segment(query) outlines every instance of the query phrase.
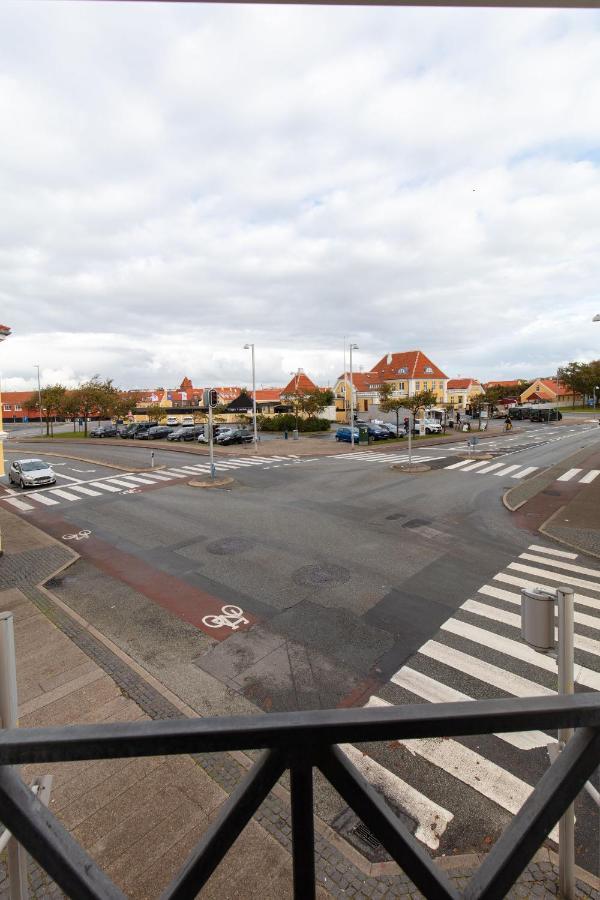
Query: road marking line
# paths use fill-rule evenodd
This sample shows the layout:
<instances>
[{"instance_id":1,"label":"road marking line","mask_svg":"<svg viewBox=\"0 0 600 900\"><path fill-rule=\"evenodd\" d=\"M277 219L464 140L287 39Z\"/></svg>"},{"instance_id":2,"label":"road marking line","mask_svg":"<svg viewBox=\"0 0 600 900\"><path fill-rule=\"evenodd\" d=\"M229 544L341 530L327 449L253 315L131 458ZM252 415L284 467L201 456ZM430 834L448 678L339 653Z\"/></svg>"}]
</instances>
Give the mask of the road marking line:
<instances>
[{"instance_id":1,"label":"road marking line","mask_svg":"<svg viewBox=\"0 0 600 900\"><path fill-rule=\"evenodd\" d=\"M88 487L81 485L71 485L69 490L77 491L86 495L93 496L100 496L100 492L95 490L89 489Z\"/></svg>"},{"instance_id":2,"label":"road marking line","mask_svg":"<svg viewBox=\"0 0 600 900\"><path fill-rule=\"evenodd\" d=\"M515 815L519 812L525 802L535 789L512 774L454 739L424 738L397 741L409 751L421 757L473 789L483 796ZM367 706L381 706L389 704L372 696ZM558 828L556 825L549 836L556 842L558 838Z\"/></svg>"},{"instance_id":3,"label":"road marking line","mask_svg":"<svg viewBox=\"0 0 600 900\"><path fill-rule=\"evenodd\" d=\"M493 473L498 477L502 477L520 468L520 465L514 464L508 466L504 469L498 472Z\"/></svg>"},{"instance_id":4,"label":"road marking line","mask_svg":"<svg viewBox=\"0 0 600 900\"><path fill-rule=\"evenodd\" d=\"M487 465L487 461L479 461L477 462L470 462L469 465L462 469L463 472L469 472L480 468Z\"/></svg>"},{"instance_id":5,"label":"road marking line","mask_svg":"<svg viewBox=\"0 0 600 900\"><path fill-rule=\"evenodd\" d=\"M494 576L493 580L516 586L520 589L523 587L530 588L538 587L545 590L556 591L556 585L549 585L521 577L517 577L503 573L499 573ZM595 609L600 610L600 600L586 595L575 593L574 598L575 602Z\"/></svg>"},{"instance_id":6,"label":"road marking line","mask_svg":"<svg viewBox=\"0 0 600 900\"><path fill-rule=\"evenodd\" d=\"M57 478L62 478L68 481L75 482L81 481L80 480L80 479L65 475L64 474L59 472L54 473Z\"/></svg>"},{"instance_id":7,"label":"road marking line","mask_svg":"<svg viewBox=\"0 0 600 900\"><path fill-rule=\"evenodd\" d=\"M600 474L600 470L591 469L586 475L579 479L579 483L583 483L587 484L592 482Z\"/></svg>"},{"instance_id":8,"label":"road marking line","mask_svg":"<svg viewBox=\"0 0 600 900\"><path fill-rule=\"evenodd\" d=\"M451 618L441 625L441 629L519 660L553 673L557 673L557 665L556 660L538 652L529 646L473 625ZM600 673L576 664L575 681L594 690L600 690Z\"/></svg>"},{"instance_id":9,"label":"road marking line","mask_svg":"<svg viewBox=\"0 0 600 900\"><path fill-rule=\"evenodd\" d=\"M439 682L420 672L406 666L392 677L391 681L400 687L432 703L469 701L476 699L471 696ZM523 750L535 749L540 747L545 748L553 739L543 732L538 731L530 732L495 733L495 736L509 744Z\"/></svg>"},{"instance_id":10,"label":"road marking line","mask_svg":"<svg viewBox=\"0 0 600 900\"><path fill-rule=\"evenodd\" d=\"M6 497L2 499L7 503L8 503L16 508L24 511L28 511L34 509L34 507L27 503L19 499L12 497Z\"/></svg>"},{"instance_id":11,"label":"road marking line","mask_svg":"<svg viewBox=\"0 0 600 900\"><path fill-rule=\"evenodd\" d=\"M59 501L55 500L40 493L30 494L30 499L34 500L44 505L57 505Z\"/></svg>"},{"instance_id":12,"label":"road marking line","mask_svg":"<svg viewBox=\"0 0 600 900\"><path fill-rule=\"evenodd\" d=\"M49 493L54 496L58 496L71 502L82 499L81 497L58 488L55 488L48 492Z\"/></svg>"},{"instance_id":13,"label":"road marking line","mask_svg":"<svg viewBox=\"0 0 600 900\"><path fill-rule=\"evenodd\" d=\"M190 471L185 470L181 469L177 469L173 468L173 469L168 470L170 474L172 474L176 477L189 477ZM195 468L200 469L200 465Z\"/></svg>"},{"instance_id":14,"label":"road marking line","mask_svg":"<svg viewBox=\"0 0 600 900\"><path fill-rule=\"evenodd\" d=\"M464 602L460 608L466 611L490 620L504 623L519 630L521 629L521 616L481 602L469 599ZM574 645L577 648L593 655L600 656L600 642L594 639L575 633L573 637ZM558 642L558 631L555 627L555 638ZM600 622L595 626L600 628Z\"/></svg>"},{"instance_id":15,"label":"road marking line","mask_svg":"<svg viewBox=\"0 0 600 900\"><path fill-rule=\"evenodd\" d=\"M249 465L251 466L262 465L261 461L257 459L244 459L234 458L230 461L234 462L239 463L243 465Z\"/></svg>"},{"instance_id":16,"label":"road marking line","mask_svg":"<svg viewBox=\"0 0 600 900\"><path fill-rule=\"evenodd\" d=\"M517 697L529 697L543 695L554 695L555 691L517 674L474 656L435 641L430 640L419 649L418 653L424 656L435 660L457 671L468 675L484 683L497 688L502 691Z\"/></svg>"},{"instance_id":17,"label":"road marking line","mask_svg":"<svg viewBox=\"0 0 600 900\"><path fill-rule=\"evenodd\" d=\"M127 474L123 477L137 484L152 484L154 483L151 478L139 476L131 474Z\"/></svg>"},{"instance_id":18,"label":"road marking line","mask_svg":"<svg viewBox=\"0 0 600 900\"><path fill-rule=\"evenodd\" d=\"M156 481L167 481L171 480L170 476L162 473L146 473L146 477L152 479Z\"/></svg>"},{"instance_id":19,"label":"road marking line","mask_svg":"<svg viewBox=\"0 0 600 900\"><path fill-rule=\"evenodd\" d=\"M340 748L371 785L386 797L394 807L405 810L409 816L417 822L415 836L431 849L437 849L439 845L439 838L445 831L448 825L454 818L453 814L433 801L352 745L343 743Z\"/></svg>"},{"instance_id":20,"label":"road marking line","mask_svg":"<svg viewBox=\"0 0 600 900\"><path fill-rule=\"evenodd\" d=\"M504 463L496 463L489 465L484 468L479 470L476 474L482 474L487 473L502 467L506 464Z\"/></svg>"},{"instance_id":21,"label":"road marking line","mask_svg":"<svg viewBox=\"0 0 600 900\"><path fill-rule=\"evenodd\" d=\"M124 479L114 477L111 478L109 483L116 485L120 487L129 488L138 486L133 482L124 480Z\"/></svg>"},{"instance_id":22,"label":"road marking line","mask_svg":"<svg viewBox=\"0 0 600 900\"><path fill-rule=\"evenodd\" d=\"M544 563L555 568L587 575L600 577L600 570L582 566L560 560L547 560L541 557L532 554L524 553L519 554L519 559L524 559L538 563Z\"/></svg>"},{"instance_id":23,"label":"road marking line","mask_svg":"<svg viewBox=\"0 0 600 900\"><path fill-rule=\"evenodd\" d=\"M528 549L531 550L545 553L549 555L556 556L568 559L576 559L578 556L578 554L573 553L555 549L553 548L548 548L538 545L529 545Z\"/></svg>"},{"instance_id":24,"label":"road marking line","mask_svg":"<svg viewBox=\"0 0 600 900\"><path fill-rule=\"evenodd\" d=\"M456 469L469 465L471 461L469 460L465 460L457 463L452 464L443 468L447 470L452 469Z\"/></svg>"},{"instance_id":25,"label":"road marking line","mask_svg":"<svg viewBox=\"0 0 600 900\"><path fill-rule=\"evenodd\" d=\"M120 489L118 487L108 484L104 482L91 482L92 487L99 488L108 492L120 492Z\"/></svg>"},{"instance_id":26,"label":"road marking line","mask_svg":"<svg viewBox=\"0 0 600 900\"><path fill-rule=\"evenodd\" d=\"M180 478L184 477L184 475L178 471L172 469L165 470L167 474L168 474L170 478Z\"/></svg>"},{"instance_id":27,"label":"road marking line","mask_svg":"<svg viewBox=\"0 0 600 900\"><path fill-rule=\"evenodd\" d=\"M558 481L569 481L576 475L583 470L579 468L574 468L567 471L556 479Z\"/></svg>"},{"instance_id":28,"label":"road marking line","mask_svg":"<svg viewBox=\"0 0 600 900\"><path fill-rule=\"evenodd\" d=\"M478 589L479 593L521 606L521 597L520 593L515 593L489 585L484 585ZM600 617L594 617L578 611L574 609L574 621L595 630L600 630Z\"/></svg>"},{"instance_id":29,"label":"road marking line","mask_svg":"<svg viewBox=\"0 0 600 900\"><path fill-rule=\"evenodd\" d=\"M556 573L526 565L519 563L510 563L507 568L533 575L540 575L552 581L562 582L568 585L573 585L589 589L600 592L600 583L578 578L569 574Z\"/></svg>"},{"instance_id":30,"label":"road marking line","mask_svg":"<svg viewBox=\"0 0 600 900\"><path fill-rule=\"evenodd\" d=\"M539 468L536 466L531 466L527 467L520 472L514 474L514 475L510 476L515 479L521 479L535 471Z\"/></svg>"}]
</instances>

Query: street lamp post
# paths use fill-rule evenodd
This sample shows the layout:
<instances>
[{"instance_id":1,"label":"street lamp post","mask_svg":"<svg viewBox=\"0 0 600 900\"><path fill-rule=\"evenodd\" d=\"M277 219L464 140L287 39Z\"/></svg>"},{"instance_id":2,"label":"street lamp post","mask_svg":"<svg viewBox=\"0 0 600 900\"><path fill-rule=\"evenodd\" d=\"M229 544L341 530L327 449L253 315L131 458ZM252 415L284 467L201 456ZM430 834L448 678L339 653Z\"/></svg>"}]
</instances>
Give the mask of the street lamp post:
<instances>
[{"instance_id":1,"label":"street lamp post","mask_svg":"<svg viewBox=\"0 0 600 900\"><path fill-rule=\"evenodd\" d=\"M245 344L243 349L251 349L252 369L252 380L253 402L253 421L254 443L255 453L258 449L257 420L256 391L255 368L255 347L254 342L250 344Z\"/></svg>"},{"instance_id":2,"label":"street lamp post","mask_svg":"<svg viewBox=\"0 0 600 900\"><path fill-rule=\"evenodd\" d=\"M40 373L40 367L37 363L33 367L37 369L38 397L39 404L40 426L40 432L43 436L42 406L41 396Z\"/></svg>"},{"instance_id":3,"label":"street lamp post","mask_svg":"<svg viewBox=\"0 0 600 900\"><path fill-rule=\"evenodd\" d=\"M353 343L350 343L349 348L350 381L350 421L351 443L351 447L354 448L354 399L353 376L353 350L359 349L357 344Z\"/></svg>"}]
</instances>

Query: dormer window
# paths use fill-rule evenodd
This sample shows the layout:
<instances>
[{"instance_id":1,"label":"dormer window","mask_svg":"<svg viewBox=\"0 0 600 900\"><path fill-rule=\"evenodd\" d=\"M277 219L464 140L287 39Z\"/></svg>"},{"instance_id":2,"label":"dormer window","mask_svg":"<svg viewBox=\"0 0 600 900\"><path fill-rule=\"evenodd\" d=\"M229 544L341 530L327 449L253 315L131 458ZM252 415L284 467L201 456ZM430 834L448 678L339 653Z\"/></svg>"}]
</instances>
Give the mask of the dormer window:
<instances>
[{"instance_id":1,"label":"dormer window","mask_svg":"<svg viewBox=\"0 0 600 900\"><path fill-rule=\"evenodd\" d=\"M398 369L398 373L396 374L403 375L404 375L408 373L408 369L406 367L402 367Z\"/></svg>"},{"instance_id":2,"label":"dormer window","mask_svg":"<svg viewBox=\"0 0 600 900\"><path fill-rule=\"evenodd\" d=\"M426 368L425 366L424 372L427 374L433 374L433 370L432 367L428 366Z\"/></svg>"}]
</instances>

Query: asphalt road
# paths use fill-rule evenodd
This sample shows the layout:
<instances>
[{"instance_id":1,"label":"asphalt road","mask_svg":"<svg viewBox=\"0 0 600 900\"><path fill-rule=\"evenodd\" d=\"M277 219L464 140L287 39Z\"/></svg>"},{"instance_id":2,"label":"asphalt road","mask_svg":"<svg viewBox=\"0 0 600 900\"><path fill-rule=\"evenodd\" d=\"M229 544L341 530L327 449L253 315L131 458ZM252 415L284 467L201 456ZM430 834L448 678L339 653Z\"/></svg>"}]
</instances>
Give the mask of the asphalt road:
<instances>
[{"instance_id":1,"label":"asphalt road","mask_svg":"<svg viewBox=\"0 0 600 900\"><path fill-rule=\"evenodd\" d=\"M204 715L358 705L528 695L556 689L552 660L523 647L517 622L519 585L526 580L555 585L563 578L579 579L576 662L582 667L581 690L600 689L600 565L564 551L519 526L500 502L504 491L585 447L600 447L600 428L574 425L569 427L531 426L485 443L494 458L472 464L464 460L464 445L415 449L432 469L421 475L407 475L390 466L405 457L406 448L378 446L349 455L332 446L332 455L316 458L271 457L263 446L259 461L244 455L219 458L220 473L235 478L227 489L205 490L188 486L189 478L206 475L206 458L156 451L157 471L131 474L102 465L109 462L137 469L148 465L148 447L95 444L71 450L98 462L86 463L54 456L59 488L5 494L0 500L58 538L74 543L82 559L51 587L67 602ZM553 735L538 734L400 743L345 749L434 854L488 850L547 766L545 746ZM585 797L578 804L578 858L589 870L597 867L598 816ZM318 781L319 813L342 831L351 832L355 824L339 800ZM565 494L586 488L587 469L569 476L552 489ZM44 445L7 446L7 457L43 455Z\"/></svg>"}]
</instances>

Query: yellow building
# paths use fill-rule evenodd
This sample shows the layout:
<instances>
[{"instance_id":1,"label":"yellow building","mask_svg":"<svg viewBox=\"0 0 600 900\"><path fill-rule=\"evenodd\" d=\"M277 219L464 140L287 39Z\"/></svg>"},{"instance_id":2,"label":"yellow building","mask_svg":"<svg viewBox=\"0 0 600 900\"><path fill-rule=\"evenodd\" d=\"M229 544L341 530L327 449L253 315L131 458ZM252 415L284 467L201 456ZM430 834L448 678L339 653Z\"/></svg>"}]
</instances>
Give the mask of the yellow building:
<instances>
[{"instance_id":1,"label":"yellow building","mask_svg":"<svg viewBox=\"0 0 600 900\"><path fill-rule=\"evenodd\" d=\"M7 436L3 429L2 410L3 407L1 395L0 393L0 475L5 475L4 460L4 441ZM10 335L11 330L8 326L0 325L0 342L6 339Z\"/></svg>"},{"instance_id":2,"label":"yellow building","mask_svg":"<svg viewBox=\"0 0 600 900\"><path fill-rule=\"evenodd\" d=\"M447 385L447 393L448 403L450 403L456 408L462 411L485 392L480 382L471 378L461 378L459 379L449 379Z\"/></svg>"}]
</instances>

